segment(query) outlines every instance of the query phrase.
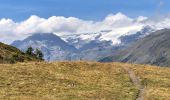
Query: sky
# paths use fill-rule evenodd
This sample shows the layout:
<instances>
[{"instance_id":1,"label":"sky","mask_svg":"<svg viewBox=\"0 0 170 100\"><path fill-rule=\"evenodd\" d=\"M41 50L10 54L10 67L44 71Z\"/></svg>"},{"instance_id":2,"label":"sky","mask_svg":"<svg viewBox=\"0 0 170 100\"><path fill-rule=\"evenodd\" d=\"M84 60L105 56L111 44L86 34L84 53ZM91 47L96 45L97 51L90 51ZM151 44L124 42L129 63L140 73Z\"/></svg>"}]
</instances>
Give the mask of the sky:
<instances>
[{"instance_id":1,"label":"sky","mask_svg":"<svg viewBox=\"0 0 170 100\"><path fill-rule=\"evenodd\" d=\"M32 15L36 15L40 17L47 18L53 16L60 16L71 17L69 16L75 17L86 20L101 20L107 16L107 15L112 13L113 14L120 12L124 13L130 17L135 17L140 15L145 16L153 16L160 13L169 13L170 6L170 0L0 0L0 9L1 15L0 13L0 18L9 18L14 20L15 21L22 21L28 18Z\"/></svg>"},{"instance_id":2,"label":"sky","mask_svg":"<svg viewBox=\"0 0 170 100\"><path fill-rule=\"evenodd\" d=\"M144 26L150 26L155 29L170 28L170 0L0 0L0 42L3 42L9 44L16 40L22 40L27 37L33 34L38 33L53 33L59 36L85 33L89 33L100 32L104 30L112 30L109 34L105 35L103 39L107 40L112 39L114 42L114 37L118 38L118 36L123 35L129 33L134 33L141 30Z\"/></svg>"}]
</instances>

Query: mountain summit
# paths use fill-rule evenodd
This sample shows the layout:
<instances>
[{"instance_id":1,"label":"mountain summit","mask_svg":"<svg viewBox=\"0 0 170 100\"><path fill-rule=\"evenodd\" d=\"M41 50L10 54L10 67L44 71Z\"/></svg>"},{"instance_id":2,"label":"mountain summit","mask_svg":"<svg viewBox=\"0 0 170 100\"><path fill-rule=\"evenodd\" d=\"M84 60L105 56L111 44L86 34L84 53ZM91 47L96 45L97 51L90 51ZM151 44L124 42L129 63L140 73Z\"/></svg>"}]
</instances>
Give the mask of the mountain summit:
<instances>
[{"instance_id":1,"label":"mountain summit","mask_svg":"<svg viewBox=\"0 0 170 100\"><path fill-rule=\"evenodd\" d=\"M16 47L22 50L25 50L30 46L34 47L32 48L37 48L41 50L43 51L41 52L43 52L45 56L44 58L49 61L58 60L70 60L71 58L71 54L73 54L79 51L75 48L75 47L68 44L59 37L51 33L38 33L36 34L35 34L21 41L14 41L11 45Z\"/></svg>"}]
</instances>

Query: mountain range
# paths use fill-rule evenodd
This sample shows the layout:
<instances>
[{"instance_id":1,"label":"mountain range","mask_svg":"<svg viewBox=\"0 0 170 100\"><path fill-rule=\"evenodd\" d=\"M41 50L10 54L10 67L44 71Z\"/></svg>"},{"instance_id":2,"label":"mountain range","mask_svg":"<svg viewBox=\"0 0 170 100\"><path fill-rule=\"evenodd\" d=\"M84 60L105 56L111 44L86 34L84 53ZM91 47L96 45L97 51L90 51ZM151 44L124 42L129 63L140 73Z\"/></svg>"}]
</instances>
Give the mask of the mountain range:
<instances>
[{"instance_id":1,"label":"mountain range","mask_svg":"<svg viewBox=\"0 0 170 100\"><path fill-rule=\"evenodd\" d=\"M90 60L97 61L104 57L114 53L119 50L126 47L132 43L137 41L139 39L144 37L150 33L154 31L151 27L147 26L145 27L143 27L143 29L134 33L126 33L117 37L109 36L111 33L114 34L111 30L107 30L99 32L93 33L88 33L76 34L57 36L56 34L52 33L36 33L30 36L23 40L18 40L14 41L11 45L16 47L23 51L24 51L30 46L31 46L35 49L36 48L40 49L44 54L44 59L47 61L53 61L72 60Z\"/></svg>"}]
</instances>

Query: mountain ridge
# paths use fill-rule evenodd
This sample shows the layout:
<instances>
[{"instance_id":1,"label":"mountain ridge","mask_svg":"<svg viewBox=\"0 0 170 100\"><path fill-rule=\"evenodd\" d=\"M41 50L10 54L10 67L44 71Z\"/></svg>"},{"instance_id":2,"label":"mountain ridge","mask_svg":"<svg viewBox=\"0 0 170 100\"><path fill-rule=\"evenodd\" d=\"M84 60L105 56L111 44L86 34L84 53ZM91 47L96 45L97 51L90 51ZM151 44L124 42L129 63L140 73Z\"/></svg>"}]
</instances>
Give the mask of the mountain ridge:
<instances>
[{"instance_id":1,"label":"mountain ridge","mask_svg":"<svg viewBox=\"0 0 170 100\"><path fill-rule=\"evenodd\" d=\"M131 63L144 64L148 64L162 66L169 66L170 64L170 33L170 29L163 29L158 31L157 31L139 40L123 50L122 50L118 52L112 56L107 57L100 60L101 61L105 62L109 61L117 61Z\"/></svg>"}]
</instances>

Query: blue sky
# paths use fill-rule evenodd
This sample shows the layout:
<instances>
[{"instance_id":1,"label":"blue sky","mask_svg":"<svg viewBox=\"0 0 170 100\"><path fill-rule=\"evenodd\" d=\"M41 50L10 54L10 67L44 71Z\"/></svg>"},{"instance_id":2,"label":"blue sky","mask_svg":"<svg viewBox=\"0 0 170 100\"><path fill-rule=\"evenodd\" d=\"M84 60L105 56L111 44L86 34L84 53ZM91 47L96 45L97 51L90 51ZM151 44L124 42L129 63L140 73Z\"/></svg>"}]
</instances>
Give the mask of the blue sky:
<instances>
[{"instance_id":1,"label":"blue sky","mask_svg":"<svg viewBox=\"0 0 170 100\"><path fill-rule=\"evenodd\" d=\"M36 15L42 17L47 18L51 16L63 16L67 17L71 16L87 20L100 20L102 19L109 14L112 13L114 14L118 12L121 12L131 17L135 17L140 15L145 16L152 16L160 13L163 14L169 13L170 7L170 0L0 0L0 9L1 15L0 13L0 18L10 18L16 21L21 21L26 19L32 15Z\"/></svg>"}]
</instances>

